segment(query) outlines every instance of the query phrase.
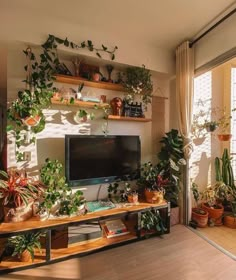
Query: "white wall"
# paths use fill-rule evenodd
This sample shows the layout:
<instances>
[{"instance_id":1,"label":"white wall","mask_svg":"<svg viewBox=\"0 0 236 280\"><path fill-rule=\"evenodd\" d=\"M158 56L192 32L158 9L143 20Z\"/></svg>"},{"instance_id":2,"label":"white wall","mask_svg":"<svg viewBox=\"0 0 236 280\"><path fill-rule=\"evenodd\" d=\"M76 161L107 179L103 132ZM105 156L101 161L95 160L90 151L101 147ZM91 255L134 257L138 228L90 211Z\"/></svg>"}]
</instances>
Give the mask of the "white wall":
<instances>
[{"instance_id":1,"label":"white wall","mask_svg":"<svg viewBox=\"0 0 236 280\"><path fill-rule=\"evenodd\" d=\"M8 167L18 166L17 168L25 167L31 176L37 175L40 168L47 157L60 160L64 163L64 134L78 134L79 125L74 122L73 115L79 108L53 105L50 109L46 110L47 122L45 130L37 135L37 146L32 144L28 146L22 147L22 151L31 151L31 157L32 161L30 163L24 162L17 164L15 158L15 149L14 138L9 137L8 146ZM153 159L152 140L152 126L168 128L168 107L165 111L167 118L158 119L153 122L146 123L138 122L125 122L109 121L109 135L138 135L141 137L142 163ZM8 87L8 100L11 101L15 99L18 91L24 88L24 84L21 82L25 77L24 65L26 64L25 55L21 52L25 45L19 43L8 49L8 70L7 75L8 79L7 83ZM157 96L169 96L169 87L168 76L156 74L154 77L154 94ZM108 90L84 87L83 92L98 98L103 94L107 95L108 102L115 96L123 97L122 92L116 92ZM102 127L103 121L101 112L95 111L96 119L91 124L91 134L102 134ZM88 200L96 199L99 185L89 187L84 192ZM107 185L103 185L100 192L99 198L106 197L106 193ZM70 88L70 87L77 88L75 85L55 84L59 87ZM151 106L145 116L151 117ZM164 109L160 107L161 112Z\"/></svg>"},{"instance_id":2,"label":"white wall","mask_svg":"<svg viewBox=\"0 0 236 280\"><path fill-rule=\"evenodd\" d=\"M0 40L8 42L13 45L16 41L40 45L45 42L48 34L52 34L62 38L68 37L68 39L77 43L88 40L92 40L95 46L100 46L103 44L108 47L118 46L116 61L121 63L139 66L143 64L149 69L165 73L174 73L174 57L172 52L168 50L155 47L151 45L147 45L142 38L137 42L132 41L132 34L128 40L123 34L126 30L121 30L117 35L117 32L112 32L106 33L94 25L86 26L73 23L73 19L69 22L64 19L57 16L56 9L52 11L52 13L49 17L48 13L42 14L31 11L26 9L22 9L19 4L15 10L6 1L0 10L1 23L3 21L6 28L0 28ZM97 56L92 52L86 51L86 55ZM82 11L78 10L78 18ZM84 53L83 50L77 53ZM44 9L47 9L46 4ZM108 22L107 25L112 24Z\"/></svg>"}]
</instances>

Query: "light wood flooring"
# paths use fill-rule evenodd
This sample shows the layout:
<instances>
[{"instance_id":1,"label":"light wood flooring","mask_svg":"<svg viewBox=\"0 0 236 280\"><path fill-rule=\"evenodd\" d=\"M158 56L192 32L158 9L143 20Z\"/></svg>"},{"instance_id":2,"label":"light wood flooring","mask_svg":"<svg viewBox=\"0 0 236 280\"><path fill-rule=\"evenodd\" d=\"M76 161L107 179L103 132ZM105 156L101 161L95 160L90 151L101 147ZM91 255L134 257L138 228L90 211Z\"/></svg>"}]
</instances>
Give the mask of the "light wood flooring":
<instances>
[{"instance_id":1,"label":"light wood flooring","mask_svg":"<svg viewBox=\"0 0 236 280\"><path fill-rule=\"evenodd\" d=\"M236 280L236 262L211 245L186 227L181 225L178 225L171 228L171 233L165 236L161 239L157 237L149 239L109 250L84 257L80 259L74 259L64 262L0 276L0 279L23 280L65 280L69 279L94 280L156 280L160 279L167 280Z\"/></svg>"},{"instance_id":2,"label":"light wood flooring","mask_svg":"<svg viewBox=\"0 0 236 280\"><path fill-rule=\"evenodd\" d=\"M200 228L196 229L200 232L200 234L204 236L217 245L221 247L225 250L232 254L235 258L236 260L236 229L232 229L222 225L223 226L208 227L204 228Z\"/></svg>"}]
</instances>

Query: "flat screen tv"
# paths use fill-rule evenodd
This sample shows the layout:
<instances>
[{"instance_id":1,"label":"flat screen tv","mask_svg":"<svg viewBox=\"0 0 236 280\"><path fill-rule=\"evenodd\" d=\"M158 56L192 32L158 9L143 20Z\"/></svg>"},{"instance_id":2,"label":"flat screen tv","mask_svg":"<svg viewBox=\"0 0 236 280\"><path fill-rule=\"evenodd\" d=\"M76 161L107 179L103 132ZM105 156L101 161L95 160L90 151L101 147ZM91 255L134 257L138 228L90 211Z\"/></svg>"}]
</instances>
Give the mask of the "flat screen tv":
<instances>
[{"instance_id":1,"label":"flat screen tv","mask_svg":"<svg viewBox=\"0 0 236 280\"><path fill-rule=\"evenodd\" d=\"M79 186L109 183L119 179L123 180L124 178L132 180L139 178L140 174L139 172L141 156L140 145L140 140L139 136L108 136L86 135L65 135L65 174L68 182L73 186Z\"/></svg>"}]
</instances>

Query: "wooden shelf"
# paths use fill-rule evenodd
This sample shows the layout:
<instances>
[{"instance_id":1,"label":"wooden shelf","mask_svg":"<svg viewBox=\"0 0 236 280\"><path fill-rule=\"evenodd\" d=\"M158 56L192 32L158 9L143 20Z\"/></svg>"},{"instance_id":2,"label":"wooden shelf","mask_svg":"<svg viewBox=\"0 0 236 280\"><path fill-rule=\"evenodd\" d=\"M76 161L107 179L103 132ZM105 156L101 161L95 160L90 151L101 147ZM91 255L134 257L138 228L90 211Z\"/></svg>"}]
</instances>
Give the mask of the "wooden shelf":
<instances>
[{"instance_id":1,"label":"wooden shelf","mask_svg":"<svg viewBox=\"0 0 236 280\"><path fill-rule=\"evenodd\" d=\"M106 82L101 82L89 81L80 77L69 76L61 75L56 75L56 81L62 83L70 84L74 84L78 85L82 83L84 83L85 86L97 88L109 90L116 91L125 91L123 86L119 84L110 83Z\"/></svg>"},{"instance_id":2,"label":"wooden shelf","mask_svg":"<svg viewBox=\"0 0 236 280\"><path fill-rule=\"evenodd\" d=\"M52 104L57 105L75 106L79 107L90 108L94 108L96 105L99 108L107 107L110 105L106 103L87 102L78 100L74 100L74 103L72 104L69 103L71 102L67 99L63 99L62 101L58 98L52 98L51 101Z\"/></svg>"},{"instance_id":3,"label":"wooden shelf","mask_svg":"<svg viewBox=\"0 0 236 280\"><path fill-rule=\"evenodd\" d=\"M119 116L113 115L109 115L108 118L109 120L122 121L127 121L142 122L150 122L153 120L150 118L145 118L129 117Z\"/></svg>"},{"instance_id":4,"label":"wooden shelf","mask_svg":"<svg viewBox=\"0 0 236 280\"><path fill-rule=\"evenodd\" d=\"M111 238L107 238L103 231L103 237L87 242L80 242L68 245L68 248L52 249L49 247L50 241L41 244L45 247L41 251L35 250L35 259L34 263L28 262L20 262L17 258L7 257L9 258L4 258L0 265L0 274L20 269L33 267L47 264L76 256L80 256L85 254L89 254L96 251L107 248L111 248L116 245L121 245L129 242L141 240L137 230L138 228L140 214L151 209L165 209L165 215L168 229L167 234L169 231L169 218L170 204L164 201L162 204L153 204L142 202L136 205L127 203L116 208L89 213L81 216L67 217L59 218L54 220L38 221L35 217L23 222L13 223L0 223L0 241L5 242L4 238L32 231L42 231L46 233L47 240L50 240L51 230L63 227L80 225L95 221L99 221L101 225L107 220L118 218L122 218L127 227L129 233ZM0 248L4 248L1 245Z\"/></svg>"}]
</instances>

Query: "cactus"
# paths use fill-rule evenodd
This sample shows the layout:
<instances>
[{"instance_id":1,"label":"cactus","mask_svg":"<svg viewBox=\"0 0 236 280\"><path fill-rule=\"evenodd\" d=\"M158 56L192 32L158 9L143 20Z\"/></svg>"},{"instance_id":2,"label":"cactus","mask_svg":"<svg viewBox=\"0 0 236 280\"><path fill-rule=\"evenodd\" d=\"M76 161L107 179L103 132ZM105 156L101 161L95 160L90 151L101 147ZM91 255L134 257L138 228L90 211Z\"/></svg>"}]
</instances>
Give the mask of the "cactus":
<instances>
[{"instance_id":1,"label":"cactus","mask_svg":"<svg viewBox=\"0 0 236 280\"><path fill-rule=\"evenodd\" d=\"M218 182L223 181L225 185L232 186L230 187L235 187L234 182L234 177L233 170L231 164L231 159L229 156L228 149L224 149L224 151L221 160L221 167L220 164L220 160L217 156L215 159L215 165L216 181Z\"/></svg>"}]
</instances>

